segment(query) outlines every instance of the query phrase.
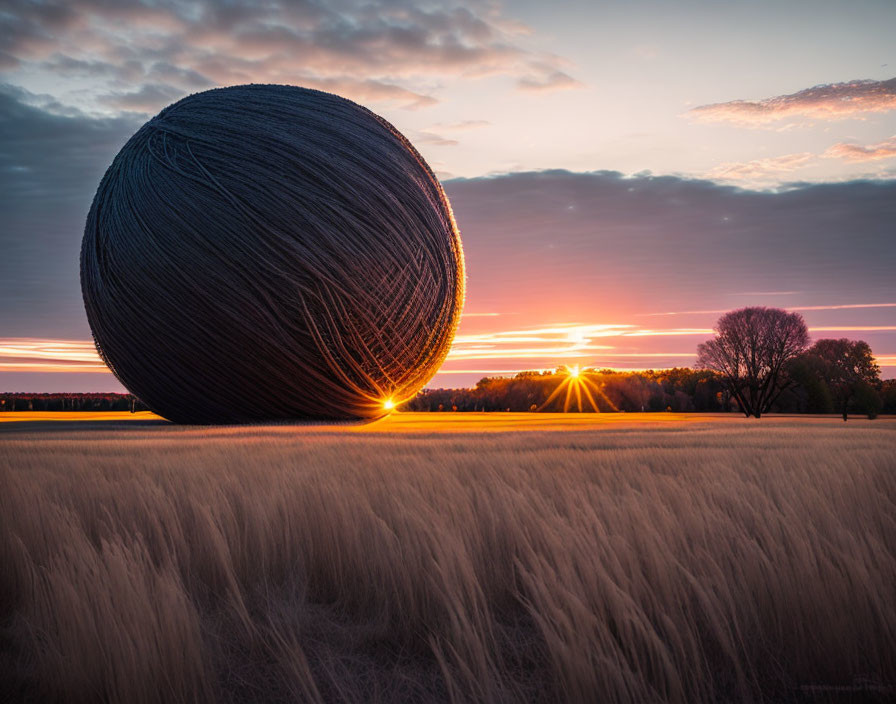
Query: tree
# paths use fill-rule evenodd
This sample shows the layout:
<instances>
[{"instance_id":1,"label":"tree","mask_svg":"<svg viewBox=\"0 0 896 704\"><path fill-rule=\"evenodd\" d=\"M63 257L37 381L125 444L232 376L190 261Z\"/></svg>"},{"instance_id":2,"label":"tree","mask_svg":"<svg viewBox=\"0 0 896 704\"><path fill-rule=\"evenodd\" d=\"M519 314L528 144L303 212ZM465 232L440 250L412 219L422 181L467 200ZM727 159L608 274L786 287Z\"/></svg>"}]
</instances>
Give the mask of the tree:
<instances>
[{"instance_id":1,"label":"tree","mask_svg":"<svg viewBox=\"0 0 896 704\"><path fill-rule=\"evenodd\" d=\"M783 393L776 404L779 410L786 412L831 414L835 411L834 402L830 388L825 377L824 366L818 358L805 352L791 361L787 366L787 376L796 385Z\"/></svg>"},{"instance_id":2,"label":"tree","mask_svg":"<svg viewBox=\"0 0 896 704\"><path fill-rule=\"evenodd\" d=\"M870 409L876 407L872 396L876 395L875 387L879 385L880 369L874 359L870 346L865 341L852 341L845 338L839 339L820 339L809 349L808 354L818 360L834 399L835 406L846 422L851 403L861 400L863 409L871 415Z\"/></svg>"},{"instance_id":3,"label":"tree","mask_svg":"<svg viewBox=\"0 0 896 704\"><path fill-rule=\"evenodd\" d=\"M883 413L896 414L896 379L890 379L882 382L880 392L880 396L882 403L882 407L881 409Z\"/></svg>"},{"instance_id":4,"label":"tree","mask_svg":"<svg viewBox=\"0 0 896 704\"><path fill-rule=\"evenodd\" d=\"M801 315L774 308L749 307L729 312L720 318L715 326L716 337L698 346L697 368L718 371L730 393L747 417L753 414L757 418L768 412L782 391L792 384L786 373L785 365L808 346L809 338L807 327Z\"/></svg>"}]
</instances>

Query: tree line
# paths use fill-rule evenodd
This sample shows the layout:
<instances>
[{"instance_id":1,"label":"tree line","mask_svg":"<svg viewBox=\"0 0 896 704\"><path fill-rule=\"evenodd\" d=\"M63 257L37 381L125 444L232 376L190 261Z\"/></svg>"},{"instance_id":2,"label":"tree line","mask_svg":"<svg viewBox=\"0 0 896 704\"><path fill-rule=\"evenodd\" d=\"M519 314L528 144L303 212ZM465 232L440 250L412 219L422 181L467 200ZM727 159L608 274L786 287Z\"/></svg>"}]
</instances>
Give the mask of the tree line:
<instances>
[{"instance_id":1,"label":"tree line","mask_svg":"<svg viewBox=\"0 0 896 704\"><path fill-rule=\"evenodd\" d=\"M585 369L579 373L596 385L603 392L595 397L600 412L652 412L661 411L684 412L737 412L742 410L720 375L712 371L685 368L624 372L608 369ZM486 377L470 389L425 389L400 408L409 411L526 411L563 412L564 399L559 396L545 406L547 399L568 373L565 368L547 372L522 372L512 377ZM771 408L772 412L830 414L839 412L829 385L810 367L799 364L799 381L781 393ZM881 413L896 414L896 380L882 381L879 388L859 392L849 404L848 412L873 417Z\"/></svg>"},{"instance_id":2,"label":"tree line","mask_svg":"<svg viewBox=\"0 0 896 704\"><path fill-rule=\"evenodd\" d=\"M89 411L93 412L112 411L125 411L136 412L149 410L137 397L131 394L111 393L0 393L0 411Z\"/></svg>"}]
</instances>

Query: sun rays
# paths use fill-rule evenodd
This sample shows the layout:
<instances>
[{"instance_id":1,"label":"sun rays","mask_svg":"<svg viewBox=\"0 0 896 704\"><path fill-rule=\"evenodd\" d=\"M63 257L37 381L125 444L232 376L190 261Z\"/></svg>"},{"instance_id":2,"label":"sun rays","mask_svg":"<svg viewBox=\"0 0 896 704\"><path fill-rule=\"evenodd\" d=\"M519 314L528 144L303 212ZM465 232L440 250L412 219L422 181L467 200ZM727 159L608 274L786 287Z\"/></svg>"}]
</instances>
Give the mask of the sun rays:
<instances>
[{"instance_id":1,"label":"sun rays","mask_svg":"<svg viewBox=\"0 0 896 704\"><path fill-rule=\"evenodd\" d=\"M562 381L537 410L541 411L546 409L551 403L565 392L563 403L563 413L569 413L574 400L577 412L601 412L595 396L603 402L613 411L618 411L616 407L607 397L595 381L587 377L594 372L586 370L580 370L579 365L560 368L559 372L563 377ZM590 411L586 407L590 405ZM583 398L585 402L583 407Z\"/></svg>"}]
</instances>

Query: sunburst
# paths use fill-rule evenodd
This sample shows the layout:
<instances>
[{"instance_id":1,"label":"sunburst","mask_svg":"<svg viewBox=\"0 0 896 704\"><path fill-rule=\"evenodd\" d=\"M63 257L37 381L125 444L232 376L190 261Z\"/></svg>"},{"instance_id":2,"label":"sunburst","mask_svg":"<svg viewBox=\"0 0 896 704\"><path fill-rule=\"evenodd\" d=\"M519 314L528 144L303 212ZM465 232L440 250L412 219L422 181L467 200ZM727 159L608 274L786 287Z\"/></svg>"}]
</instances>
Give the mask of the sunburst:
<instances>
[{"instance_id":1,"label":"sunburst","mask_svg":"<svg viewBox=\"0 0 896 704\"><path fill-rule=\"evenodd\" d=\"M583 408L583 395L586 402L585 408L589 405L593 412L601 412L595 399L595 395L614 411L618 410L592 378L593 373L581 369L577 365L564 367L560 371L564 379L537 410L541 411L546 408L565 391L563 410L564 414L570 412L570 407L574 400L578 412L586 412Z\"/></svg>"}]
</instances>

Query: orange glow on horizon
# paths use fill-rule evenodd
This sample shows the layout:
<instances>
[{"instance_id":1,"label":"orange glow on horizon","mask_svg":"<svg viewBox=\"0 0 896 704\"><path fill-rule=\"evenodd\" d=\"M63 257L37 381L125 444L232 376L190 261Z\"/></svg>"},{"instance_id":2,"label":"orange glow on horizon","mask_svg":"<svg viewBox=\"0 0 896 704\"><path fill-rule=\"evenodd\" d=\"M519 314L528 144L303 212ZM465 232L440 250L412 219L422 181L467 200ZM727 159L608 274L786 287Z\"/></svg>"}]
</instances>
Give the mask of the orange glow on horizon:
<instances>
[{"instance_id":1,"label":"orange glow on horizon","mask_svg":"<svg viewBox=\"0 0 896 704\"><path fill-rule=\"evenodd\" d=\"M548 407L554 399L558 398L565 390L565 396L563 406L563 412L568 414L574 398L579 413L585 412L589 404L594 413L601 413L600 409L595 399L595 395L602 400L613 410L618 410L596 383L581 372L578 366L566 367L565 377L537 410L541 411ZM587 403L583 408L583 396Z\"/></svg>"},{"instance_id":2,"label":"orange glow on horizon","mask_svg":"<svg viewBox=\"0 0 896 704\"><path fill-rule=\"evenodd\" d=\"M558 359L569 361L570 369L601 368L643 372L655 360L658 366L690 366L695 359L697 342L712 335L713 329L702 327L642 327L634 324L569 322L508 329L489 327L483 332L460 333L455 338L439 375L478 374L485 376L513 375L521 371L556 369ZM33 338L0 338L0 373L110 373L98 354L92 340ZM808 327L813 337L896 332L896 325L822 325ZM894 307L893 303L793 307L794 311L848 308ZM896 367L896 355L891 348L875 356L879 365L886 368ZM499 313L470 313L480 331L487 320L503 320ZM682 338L670 351L656 351L662 339ZM393 410L397 403L393 398L389 407L382 398L371 398L372 402L382 405L385 410Z\"/></svg>"}]
</instances>

